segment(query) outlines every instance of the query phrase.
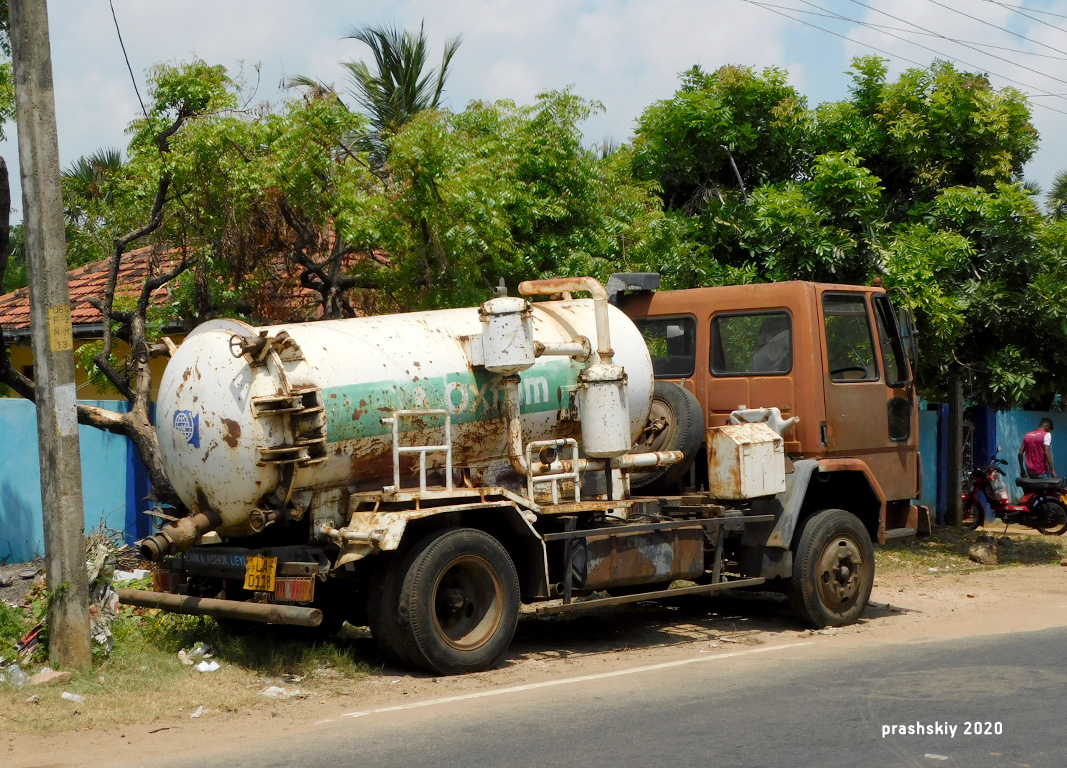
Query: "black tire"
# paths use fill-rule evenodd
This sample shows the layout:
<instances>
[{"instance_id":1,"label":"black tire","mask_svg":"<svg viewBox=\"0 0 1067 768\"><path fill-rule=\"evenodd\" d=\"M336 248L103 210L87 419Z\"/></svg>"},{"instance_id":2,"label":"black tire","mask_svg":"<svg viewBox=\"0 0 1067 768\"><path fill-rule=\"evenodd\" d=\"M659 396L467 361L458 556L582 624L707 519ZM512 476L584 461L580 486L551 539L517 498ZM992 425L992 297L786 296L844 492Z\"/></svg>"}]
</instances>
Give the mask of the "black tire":
<instances>
[{"instance_id":1,"label":"black tire","mask_svg":"<svg viewBox=\"0 0 1067 768\"><path fill-rule=\"evenodd\" d=\"M855 622L867 606L874 580L873 548L867 531L858 518L846 511L830 509L819 512L805 520L794 550L792 577L789 590L791 603L799 618L813 628L848 625Z\"/></svg>"},{"instance_id":2,"label":"black tire","mask_svg":"<svg viewBox=\"0 0 1067 768\"><path fill-rule=\"evenodd\" d=\"M404 561L394 553L378 555L382 560L374 570L367 589L366 604L367 623L380 651L387 661L406 667L417 667L416 657L411 651L409 643L410 634L400 622L400 586L402 582Z\"/></svg>"},{"instance_id":3,"label":"black tire","mask_svg":"<svg viewBox=\"0 0 1067 768\"><path fill-rule=\"evenodd\" d=\"M1035 514L1040 524L1035 524L1034 528L1043 534L1050 535L1061 535L1067 531L1067 510L1061 502L1049 499L1040 503L1035 510Z\"/></svg>"},{"instance_id":4,"label":"black tire","mask_svg":"<svg viewBox=\"0 0 1067 768\"><path fill-rule=\"evenodd\" d=\"M641 489L648 493L673 491L689 470L704 440L705 424L701 406L694 395L679 385L670 382L655 381L648 426L639 438L636 450L658 451L679 450L685 455L682 461L671 466L654 468L645 472L632 472L630 478L631 489ZM664 419L667 426L654 434L649 433L650 426L658 419Z\"/></svg>"},{"instance_id":5,"label":"black tire","mask_svg":"<svg viewBox=\"0 0 1067 768\"><path fill-rule=\"evenodd\" d=\"M961 522L962 527L973 530L984 524L985 511L978 502L973 501L963 506Z\"/></svg>"},{"instance_id":6,"label":"black tire","mask_svg":"<svg viewBox=\"0 0 1067 768\"><path fill-rule=\"evenodd\" d=\"M399 626L406 634L402 647L415 665L435 674L445 675L481 671L494 666L505 654L515 633L519 610L519 582L515 567L506 550L494 537L476 529L456 528L433 534L415 545L405 559L404 575L399 590Z\"/></svg>"}]
</instances>

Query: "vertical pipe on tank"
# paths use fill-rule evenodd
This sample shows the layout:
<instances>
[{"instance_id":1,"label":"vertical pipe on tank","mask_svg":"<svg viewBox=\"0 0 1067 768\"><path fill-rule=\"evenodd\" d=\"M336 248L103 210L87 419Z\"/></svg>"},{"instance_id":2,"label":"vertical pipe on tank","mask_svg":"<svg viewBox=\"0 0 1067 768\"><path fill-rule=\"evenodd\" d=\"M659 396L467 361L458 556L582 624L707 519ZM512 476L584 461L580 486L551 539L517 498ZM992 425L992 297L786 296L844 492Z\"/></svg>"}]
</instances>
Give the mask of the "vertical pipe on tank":
<instances>
[{"instance_id":1,"label":"vertical pipe on tank","mask_svg":"<svg viewBox=\"0 0 1067 768\"><path fill-rule=\"evenodd\" d=\"M505 404L508 434L508 451L511 464L515 472L522 476L526 476L530 471L524 456L521 422L520 393L520 377L515 373L504 378L505 396Z\"/></svg>"},{"instance_id":2,"label":"vertical pipe on tank","mask_svg":"<svg viewBox=\"0 0 1067 768\"><path fill-rule=\"evenodd\" d=\"M572 291L586 291L593 297L595 322L597 337L597 352L601 364L612 365L613 351L611 347L607 294L602 284L593 277L571 277L526 281L519 284L519 292L525 295L544 295L557 294Z\"/></svg>"}]
</instances>

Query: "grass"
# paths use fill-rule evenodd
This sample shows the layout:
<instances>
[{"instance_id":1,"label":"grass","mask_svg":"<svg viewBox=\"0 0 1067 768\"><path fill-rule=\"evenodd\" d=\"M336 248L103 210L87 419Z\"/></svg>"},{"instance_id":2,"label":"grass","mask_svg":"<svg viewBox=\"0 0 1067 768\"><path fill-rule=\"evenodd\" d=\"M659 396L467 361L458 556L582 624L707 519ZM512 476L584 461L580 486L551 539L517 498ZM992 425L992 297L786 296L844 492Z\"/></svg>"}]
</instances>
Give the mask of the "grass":
<instances>
[{"instance_id":1,"label":"grass","mask_svg":"<svg viewBox=\"0 0 1067 768\"><path fill-rule=\"evenodd\" d=\"M201 706L213 716L226 716L255 709L272 710L286 702L264 697L259 692L271 684L299 690L309 696L328 696L346 693L354 681L368 674L372 668L350 642L342 639L312 642L281 630L254 625L250 630L222 625L210 618L182 616L124 606L112 625L114 648L109 656L95 649L92 668L55 687L22 687L0 684L0 722L9 731L48 733L66 729L101 728L136 723L149 724L186 716ZM179 661L178 650L193 648L198 642L211 645L212 658L222 665L216 672L201 673ZM74 703L60 698L64 690L85 697L83 702ZM283 675L303 677L301 681L287 681ZM36 704L26 700L32 696L39 698Z\"/></svg>"},{"instance_id":2,"label":"grass","mask_svg":"<svg viewBox=\"0 0 1067 768\"><path fill-rule=\"evenodd\" d=\"M925 573L955 573L1001 567L1024 565L1057 564L1067 553L1067 536L1062 537L1018 532L1009 529L1007 536L1012 542L1011 549L1000 547L1000 566L985 566L969 559L968 552L982 534L998 540L1003 535L1004 525L995 525L983 530L973 531L942 527L935 528L931 536L892 542L876 549L875 558L877 572L896 572L917 571Z\"/></svg>"}]
</instances>

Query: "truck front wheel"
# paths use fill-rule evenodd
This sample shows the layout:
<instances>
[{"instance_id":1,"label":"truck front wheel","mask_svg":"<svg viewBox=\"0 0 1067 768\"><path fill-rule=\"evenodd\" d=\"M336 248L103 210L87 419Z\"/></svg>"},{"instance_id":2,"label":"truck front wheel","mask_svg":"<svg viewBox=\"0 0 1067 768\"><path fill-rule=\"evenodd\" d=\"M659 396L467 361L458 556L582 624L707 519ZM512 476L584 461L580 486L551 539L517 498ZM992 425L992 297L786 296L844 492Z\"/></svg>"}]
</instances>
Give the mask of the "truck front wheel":
<instances>
[{"instance_id":1,"label":"truck front wheel","mask_svg":"<svg viewBox=\"0 0 1067 768\"><path fill-rule=\"evenodd\" d=\"M454 674L484 670L493 666L504 656L516 630L519 607L519 582L515 567L505 548L493 537L477 529L457 528L429 536L417 544L404 560L406 566L400 588L400 624L408 634L405 645L417 665L436 674Z\"/></svg>"},{"instance_id":2,"label":"truck front wheel","mask_svg":"<svg viewBox=\"0 0 1067 768\"><path fill-rule=\"evenodd\" d=\"M874 571L873 548L866 529L858 519L846 510L831 510L820 511L804 522L794 554L790 594L791 602L800 619L813 628L848 625L855 622L867 605L873 585Z\"/></svg>"}]
</instances>

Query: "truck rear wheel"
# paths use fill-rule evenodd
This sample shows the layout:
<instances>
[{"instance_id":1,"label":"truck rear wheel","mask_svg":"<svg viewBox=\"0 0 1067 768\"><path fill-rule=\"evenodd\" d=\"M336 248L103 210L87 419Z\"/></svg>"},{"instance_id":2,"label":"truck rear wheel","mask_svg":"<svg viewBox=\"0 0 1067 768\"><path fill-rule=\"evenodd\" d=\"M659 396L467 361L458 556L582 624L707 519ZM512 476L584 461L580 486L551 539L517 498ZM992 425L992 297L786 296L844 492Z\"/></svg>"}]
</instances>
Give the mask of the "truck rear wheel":
<instances>
[{"instance_id":1,"label":"truck rear wheel","mask_svg":"<svg viewBox=\"0 0 1067 768\"><path fill-rule=\"evenodd\" d=\"M410 652L408 640L409 634L401 624L400 607L400 585L403 577L402 568L404 564L401 558L392 553L378 556L383 559L374 572L374 577L368 586L366 605L367 623L382 655L390 662L408 667L418 666L415 655Z\"/></svg>"},{"instance_id":2,"label":"truck rear wheel","mask_svg":"<svg viewBox=\"0 0 1067 768\"><path fill-rule=\"evenodd\" d=\"M804 522L794 554L792 578L790 585L790 600L800 619L812 627L842 626L856 622L867 605L873 585L874 571L873 548L866 529L854 515L844 510L832 509L818 512Z\"/></svg>"},{"instance_id":3,"label":"truck rear wheel","mask_svg":"<svg viewBox=\"0 0 1067 768\"><path fill-rule=\"evenodd\" d=\"M399 591L399 625L406 634L403 644L416 665L436 674L454 674L484 670L493 666L503 657L515 633L519 608L519 582L515 567L505 548L493 537L477 529L457 528L434 534L420 541L405 558L405 569Z\"/></svg>"},{"instance_id":4,"label":"truck rear wheel","mask_svg":"<svg viewBox=\"0 0 1067 768\"><path fill-rule=\"evenodd\" d=\"M655 381L652 403L647 427L638 440L637 450L645 449L651 451L680 450L685 458L672 466L654 468L646 472L635 472L631 474L630 484L633 489L641 488L648 492L658 491L669 492L682 480L692 464L703 442L705 425L702 409L696 397L686 389L671 382Z\"/></svg>"}]
</instances>

